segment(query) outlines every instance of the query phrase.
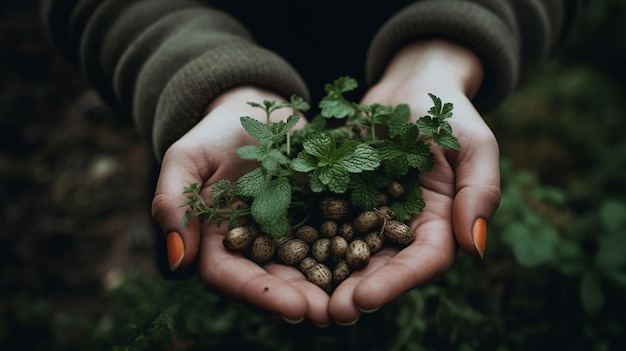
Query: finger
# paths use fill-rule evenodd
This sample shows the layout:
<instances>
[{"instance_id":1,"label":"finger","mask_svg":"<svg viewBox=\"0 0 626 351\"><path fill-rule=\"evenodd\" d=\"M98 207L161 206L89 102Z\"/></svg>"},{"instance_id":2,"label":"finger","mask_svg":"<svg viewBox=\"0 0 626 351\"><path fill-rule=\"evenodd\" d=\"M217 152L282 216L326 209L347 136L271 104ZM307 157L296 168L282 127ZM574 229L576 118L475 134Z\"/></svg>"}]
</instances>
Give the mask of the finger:
<instances>
[{"instance_id":1,"label":"finger","mask_svg":"<svg viewBox=\"0 0 626 351\"><path fill-rule=\"evenodd\" d=\"M183 192L184 187L194 183L202 184L202 177L198 174L194 174L188 167L193 161L188 158L186 153L180 151L176 146L172 146L164 156L152 203L152 215L163 231L166 236L169 266L171 270L175 271L187 266L195 259L198 250L200 235L200 225L197 218L191 218L183 228L182 223L186 210L181 206L188 197Z\"/></svg>"},{"instance_id":2,"label":"finger","mask_svg":"<svg viewBox=\"0 0 626 351\"><path fill-rule=\"evenodd\" d=\"M224 229L220 233L212 225L203 235L199 257L198 273L206 284L234 299L241 300L268 311L278 314L291 321L299 321L306 317L309 308L307 298L298 288L294 287L291 283L300 284L305 278L292 267L274 267L273 271L276 275L271 274L262 267L242 255L228 251L222 244Z\"/></svg>"},{"instance_id":3,"label":"finger","mask_svg":"<svg viewBox=\"0 0 626 351\"><path fill-rule=\"evenodd\" d=\"M416 235L415 241L400 251L384 265L362 280L355 288L353 297L355 306L360 310L374 310L388 303L416 286L420 285L445 272L452 266L456 255L456 245L452 231L450 216L452 203L449 197L424 189L424 198L428 205L424 212L412 219L409 224Z\"/></svg>"},{"instance_id":4,"label":"finger","mask_svg":"<svg viewBox=\"0 0 626 351\"><path fill-rule=\"evenodd\" d=\"M453 210L453 224L457 241L462 249L468 253L483 258L485 251L487 228L487 222L495 212L500 202L500 185L499 152L497 141L489 129L485 127L482 131L473 134L466 145L462 146L456 161L456 193Z\"/></svg>"},{"instance_id":5,"label":"finger","mask_svg":"<svg viewBox=\"0 0 626 351\"><path fill-rule=\"evenodd\" d=\"M354 300L354 292L362 281L385 265L394 257L398 250L391 248L385 248L372 257L369 263L364 269L353 272L348 278L339 284L333 292L329 305L329 309L331 316L339 325L348 326L356 323L364 311L371 311L377 309L379 305L371 308L365 309Z\"/></svg>"}]
</instances>

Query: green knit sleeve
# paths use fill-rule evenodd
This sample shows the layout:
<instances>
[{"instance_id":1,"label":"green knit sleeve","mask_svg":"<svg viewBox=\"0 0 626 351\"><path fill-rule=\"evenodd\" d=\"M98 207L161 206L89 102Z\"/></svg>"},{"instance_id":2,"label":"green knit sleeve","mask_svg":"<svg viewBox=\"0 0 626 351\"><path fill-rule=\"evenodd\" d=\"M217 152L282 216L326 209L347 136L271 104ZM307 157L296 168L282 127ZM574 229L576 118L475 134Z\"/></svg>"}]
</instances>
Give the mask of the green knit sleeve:
<instances>
[{"instance_id":1,"label":"green knit sleeve","mask_svg":"<svg viewBox=\"0 0 626 351\"><path fill-rule=\"evenodd\" d=\"M308 91L302 79L292 66L276 54L257 45L248 31L234 18L224 12L189 1L151 0L124 0L94 1L48 0L42 8L45 23L52 40L66 58L75 64L89 83L94 86L107 103L132 117L139 131L153 146L156 158L160 160L168 147L199 121L203 111L211 100L222 92L236 86L252 84L272 90L287 97L295 93L308 99Z\"/></svg>"},{"instance_id":2,"label":"green knit sleeve","mask_svg":"<svg viewBox=\"0 0 626 351\"><path fill-rule=\"evenodd\" d=\"M396 51L403 45L411 41L436 37L449 39L467 47L476 53L482 61L485 71L485 77L480 90L474 100L478 109L484 112L494 107L515 89L524 78L549 56L563 37L568 18L573 11L569 8L578 2L574 0L549 0L543 1L521 0L435 0L415 1L387 21L374 38L369 48L366 66L368 82L371 84L380 78L386 65Z\"/></svg>"}]
</instances>

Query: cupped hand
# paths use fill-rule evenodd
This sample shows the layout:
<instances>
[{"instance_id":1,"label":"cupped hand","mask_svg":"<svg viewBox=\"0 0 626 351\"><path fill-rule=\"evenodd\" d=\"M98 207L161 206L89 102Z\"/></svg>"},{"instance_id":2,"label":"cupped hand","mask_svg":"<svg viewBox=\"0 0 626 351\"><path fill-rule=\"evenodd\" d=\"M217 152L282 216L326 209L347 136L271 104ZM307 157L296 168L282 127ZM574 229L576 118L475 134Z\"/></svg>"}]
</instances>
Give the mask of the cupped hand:
<instances>
[{"instance_id":1,"label":"cupped hand","mask_svg":"<svg viewBox=\"0 0 626 351\"><path fill-rule=\"evenodd\" d=\"M355 272L334 290L328 310L335 321L348 324L356 321L362 312L375 310L413 288L449 270L453 266L458 246L472 256L483 257L487 222L497 209L500 197L499 152L495 137L471 102L471 98L479 87L482 76L480 62L466 49L446 42L434 41L409 46L395 57L381 80L369 90L362 100L363 104L377 103L394 106L406 102L411 108L413 121L426 113L433 103L427 93L432 93L443 100L454 104L453 117L448 120L460 145L460 151L445 151L432 144L431 149L435 156L435 166L431 171L420 175L419 181L426 205L424 211L410 220L409 225L416 235L415 241L403 250L387 248L373 256L365 269Z\"/></svg>"},{"instance_id":2,"label":"cupped hand","mask_svg":"<svg viewBox=\"0 0 626 351\"><path fill-rule=\"evenodd\" d=\"M211 185L222 179L228 179L234 182L242 175L257 166L255 162L243 161L234 153L239 147L256 143L242 127L238 117L246 115L265 122L264 110L249 106L247 102L262 102L266 100L282 101L281 96L253 87L239 87L223 93L208 106L206 116L193 128L168 149L163 159L152 207L153 216L168 236L168 252L171 269L181 269L197 259L197 272L205 284L231 298L241 300L282 316L289 321L299 321L306 318L322 326L331 322L328 312L329 296L310 282L295 268L272 263L262 267L241 255L227 250L222 243L226 231L225 224L219 227L205 222L201 223L194 216L184 227L180 225L186 211L181 206L187 196L181 193L184 187L196 182L201 185L200 195L207 199L211 198ZM291 110L281 109L272 114L272 119L285 119ZM296 128L302 128L305 122L302 117ZM176 250L177 246L182 246L182 251Z\"/></svg>"}]
</instances>

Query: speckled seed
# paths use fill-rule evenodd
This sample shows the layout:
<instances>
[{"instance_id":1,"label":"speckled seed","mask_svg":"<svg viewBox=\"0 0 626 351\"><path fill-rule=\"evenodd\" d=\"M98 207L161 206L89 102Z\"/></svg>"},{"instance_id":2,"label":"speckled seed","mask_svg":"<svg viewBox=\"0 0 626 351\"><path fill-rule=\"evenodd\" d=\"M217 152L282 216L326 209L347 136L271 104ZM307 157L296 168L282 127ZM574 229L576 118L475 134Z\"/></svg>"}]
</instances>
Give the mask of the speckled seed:
<instances>
[{"instance_id":1,"label":"speckled seed","mask_svg":"<svg viewBox=\"0 0 626 351\"><path fill-rule=\"evenodd\" d=\"M396 181L391 181L388 185L387 189L390 196L395 197L393 198L398 198L404 195L406 192L404 187L400 182Z\"/></svg>"},{"instance_id":2,"label":"speckled seed","mask_svg":"<svg viewBox=\"0 0 626 351\"><path fill-rule=\"evenodd\" d=\"M367 234L363 237L363 239L367 244L370 249L370 254L372 255L378 252L383 248L384 244L384 239L382 234L376 231L372 231Z\"/></svg>"},{"instance_id":3,"label":"speckled seed","mask_svg":"<svg viewBox=\"0 0 626 351\"><path fill-rule=\"evenodd\" d=\"M339 283L343 281L349 277L352 272L352 270L350 266L346 260L345 260L338 262L334 268L332 274L333 280L335 283Z\"/></svg>"},{"instance_id":4,"label":"speckled seed","mask_svg":"<svg viewBox=\"0 0 626 351\"><path fill-rule=\"evenodd\" d=\"M353 238L355 230L353 224L349 222L346 222L341 225L339 229L339 235L349 241Z\"/></svg>"},{"instance_id":5,"label":"speckled seed","mask_svg":"<svg viewBox=\"0 0 626 351\"><path fill-rule=\"evenodd\" d=\"M388 196L386 194L382 193L381 192L379 199L379 203L378 203L380 206L385 205L388 203Z\"/></svg>"},{"instance_id":6,"label":"speckled seed","mask_svg":"<svg viewBox=\"0 0 626 351\"><path fill-rule=\"evenodd\" d=\"M332 272L329 267L321 263L317 263L307 270L305 274L308 280L325 290L329 289L332 283Z\"/></svg>"},{"instance_id":7,"label":"speckled seed","mask_svg":"<svg viewBox=\"0 0 626 351\"><path fill-rule=\"evenodd\" d=\"M384 233L385 239L393 243L403 245L407 245L414 241L415 235L411 230L409 226L401 222L394 220L387 221L387 222L383 231Z\"/></svg>"},{"instance_id":8,"label":"speckled seed","mask_svg":"<svg viewBox=\"0 0 626 351\"><path fill-rule=\"evenodd\" d=\"M338 223L332 220L330 220L322 223L319 230L320 236L327 238L330 238L336 235L338 231Z\"/></svg>"},{"instance_id":9,"label":"speckled seed","mask_svg":"<svg viewBox=\"0 0 626 351\"><path fill-rule=\"evenodd\" d=\"M309 225L305 225L297 229L294 235L297 238L304 240L307 244L311 244L316 240L319 238L319 234L318 230L314 227Z\"/></svg>"},{"instance_id":10,"label":"speckled seed","mask_svg":"<svg viewBox=\"0 0 626 351\"><path fill-rule=\"evenodd\" d=\"M338 220L344 218L348 213L349 209L349 205L348 201L342 198L329 197L324 199L320 202L320 208L322 211L322 215L327 219L334 220Z\"/></svg>"},{"instance_id":11,"label":"speckled seed","mask_svg":"<svg viewBox=\"0 0 626 351\"><path fill-rule=\"evenodd\" d=\"M314 258L310 257L305 257L300 261L300 265L299 267L301 272L306 275L306 272L316 264L317 262Z\"/></svg>"},{"instance_id":12,"label":"speckled seed","mask_svg":"<svg viewBox=\"0 0 626 351\"><path fill-rule=\"evenodd\" d=\"M287 265L292 265L297 264L307 255L309 250L309 246L301 239L294 238L289 240L283 244L279 247L277 253L279 260L283 263Z\"/></svg>"},{"instance_id":13,"label":"speckled seed","mask_svg":"<svg viewBox=\"0 0 626 351\"><path fill-rule=\"evenodd\" d=\"M330 251L334 258L340 258L344 257L348 246L348 242L344 237L340 236L334 236L334 237L330 239Z\"/></svg>"},{"instance_id":14,"label":"speckled seed","mask_svg":"<svg viewBox=\"0 0 626 351\"><path fill-rule=\"evenodd\" d=\"M356 217L353 223L354 227L356 231L362 233L366 233L378 229L382 223L382 219L381 215L376 212L372 210L368 210L361 213Z\"/></svg>"},{"instance_id":15,"label":"speckled seed","mask_svg":"<svg viewBox=\"0 0 626 351\"><path fill-rule=\"evenodd\" d=\"M275 252L275 247L274 242L272 237L266 234L263 234L254 239L250 251L249 258L256 263L260 265L264 265L272 259Z\"/></svg>"},{"instance_id":16,"label":"speckled seed","mask_svg":"<svg viewBox=\"0 0 626 351\"><path fill-rule=\"evenodd\" d=\"M241 252L247 250L251 245L254 240L258 235L258 230L253 226L243 226L239 227L235 227L228 231L223 240L223 245L227 248L231 250Z\"/></svg>"},{"instance_id":17,"label":"speckled seed","mask_svg":"<svg viewBox=\"0 0 626 351\"><path fill-rule=\"evenodd\" d=\"M320 238L314 242L311 246L311 256L316 260L321 263L326 262L330 256L330 244L331 240L328 238Z\"/></svg>"},{"instance_id":18,"label":"speckled seed","mask_svg":"<svg viewBox=\"0 0 626 351\"><path fill-rule=\"evenodd\" d=\"M369 247L366 242L360 239L353 239L348 246L345 256L348 263L352 269L357 270L365 267L369 263L370 255L370 251Z\"/></svg>"}]
</instances>

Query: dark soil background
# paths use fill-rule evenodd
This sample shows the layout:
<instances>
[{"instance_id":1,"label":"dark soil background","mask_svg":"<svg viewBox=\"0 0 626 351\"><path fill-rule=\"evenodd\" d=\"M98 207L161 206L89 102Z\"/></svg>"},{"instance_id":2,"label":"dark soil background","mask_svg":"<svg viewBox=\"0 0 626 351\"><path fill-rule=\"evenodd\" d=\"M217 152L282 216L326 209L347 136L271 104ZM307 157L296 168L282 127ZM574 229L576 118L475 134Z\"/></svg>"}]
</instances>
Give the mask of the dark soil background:
<instances>
[{"instance_id":1,"label":"dark soil background","mask_svg":"<svg viewBox=\"0 0 626 351\"><path fill-rule=\"evenodd\" d=\"M48 43L40 25L35 1L2 1L0 7L0 224L0 340L20 350L34 349L38 341L50 339L51 325L68 318L97 318L107 306L101 295L116 284L127 268L155 273L153 246L155 230L150 215L152 155L131 124L105 107L94 92L83 82L77 72L59 57Z\"/></svg>"}]
</instances>

